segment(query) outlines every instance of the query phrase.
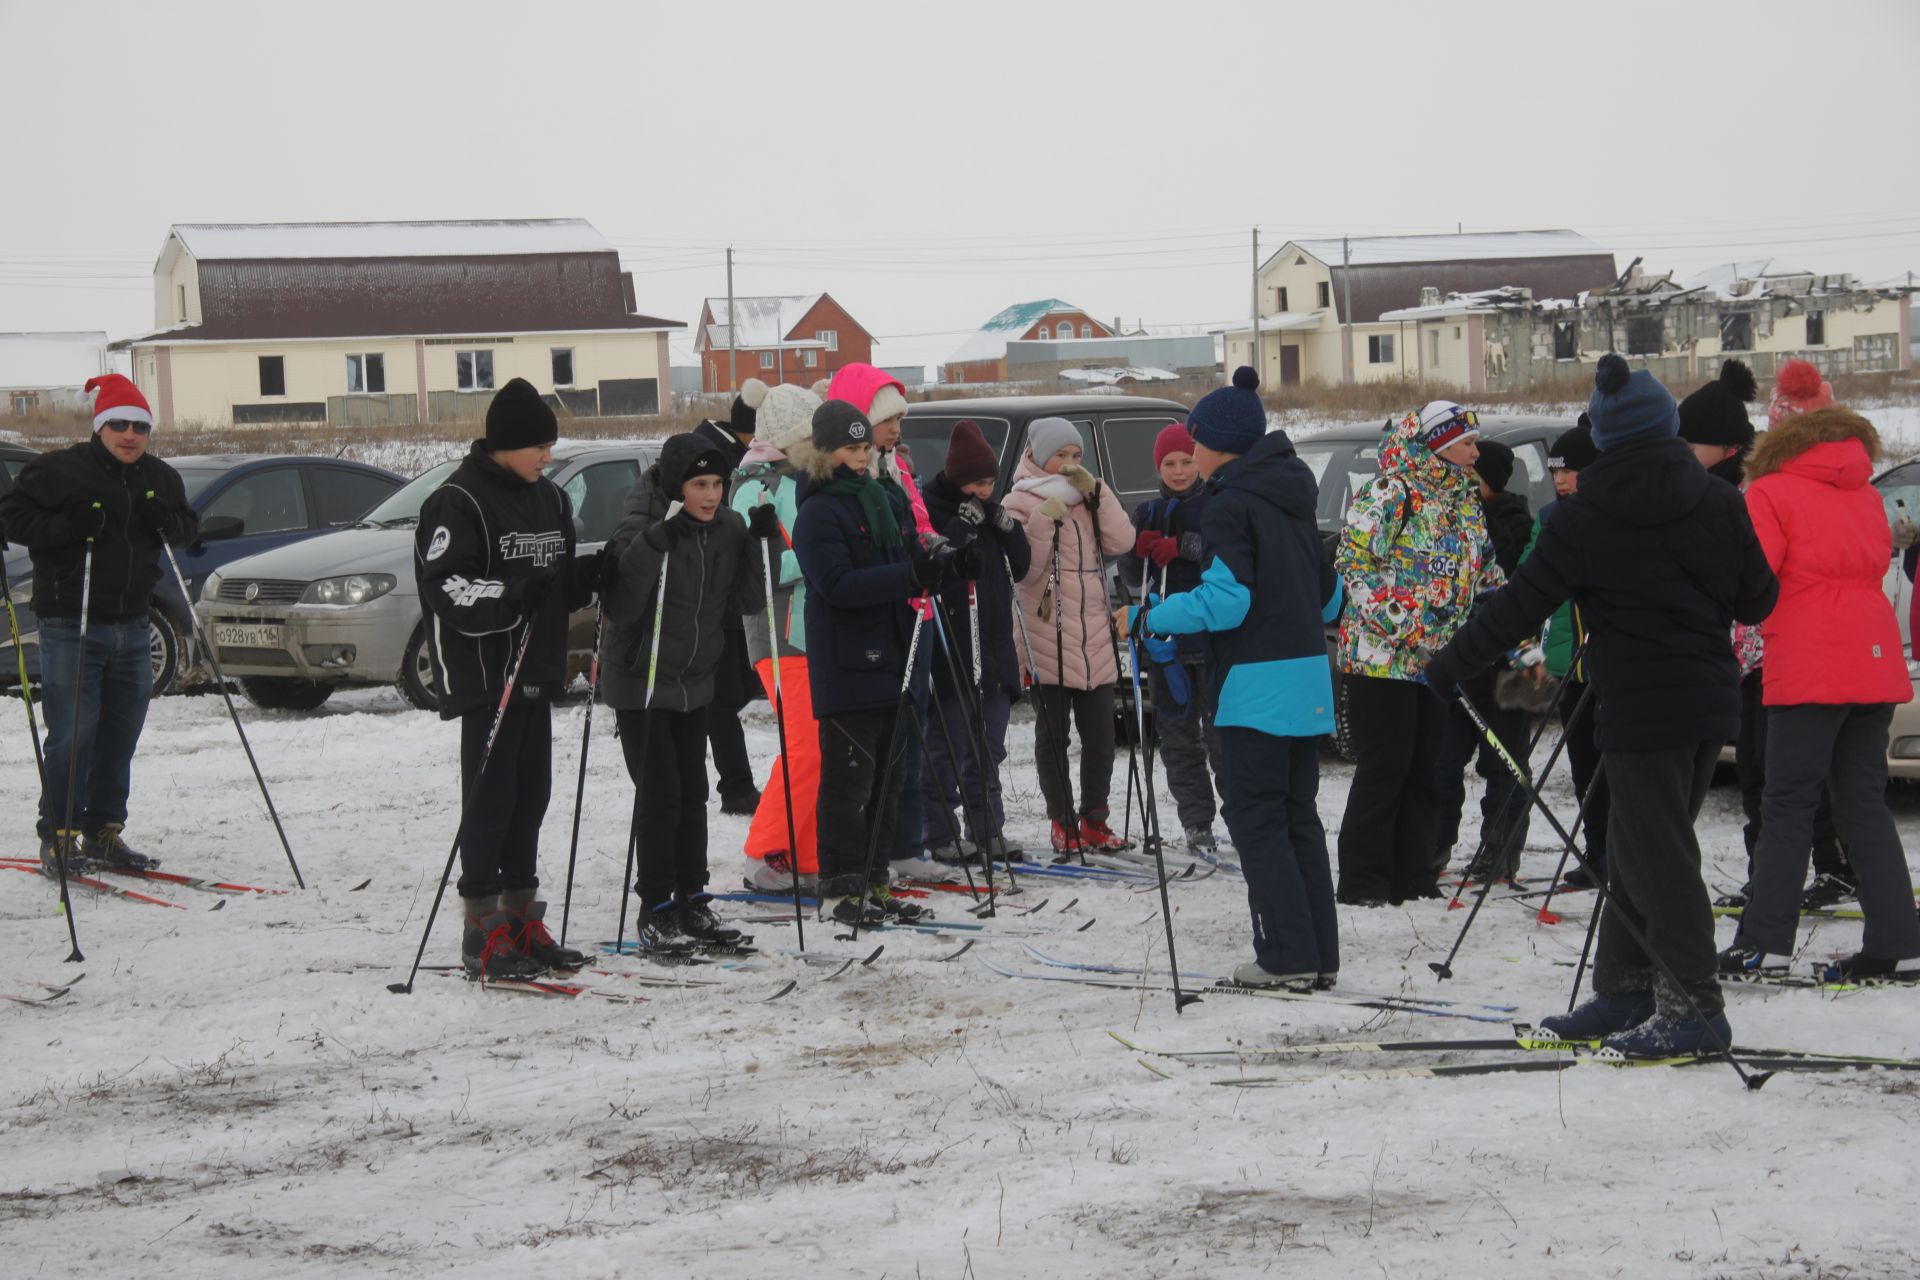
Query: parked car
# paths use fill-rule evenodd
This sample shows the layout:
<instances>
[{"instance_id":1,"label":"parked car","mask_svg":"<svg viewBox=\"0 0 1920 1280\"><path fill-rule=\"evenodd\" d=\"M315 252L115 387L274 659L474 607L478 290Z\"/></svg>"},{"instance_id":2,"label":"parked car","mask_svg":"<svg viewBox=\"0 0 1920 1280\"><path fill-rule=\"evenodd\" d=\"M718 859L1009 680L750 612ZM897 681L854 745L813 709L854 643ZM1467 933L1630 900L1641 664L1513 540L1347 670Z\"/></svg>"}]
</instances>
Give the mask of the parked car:
<instances>
[{"instance_id":1,"label":"parked car","mask_svg":"<svg viewBox=\"0 0 1920 1280\"><path fill-rule=\"evenodd\" d=\"M347 528L296 546L281 548L226 565L209 580L196 606L227 675L237 678L246 696L262 708L306 710L320 706L339 688L393 685L417 708L438 707L413 561L414 532L424 500L459 466L453 459L419 475ZM557 455L546 472L571 499L581 551L592 551L611 537L635 480L657 459L660 441L573 448ZM592 610L575 613L570 638L578 662L584 663L592 647Z\"/></svg>"},{"instance_id":2,"label":"parked car","mask_svg":"<svg viewBox=\"0 0 1920 1280\"><path fill-rule=\"evenodd\" d=\"M223 565L261 551L313 538L345 525L404 483L403 476L381 468L334 458L279 455L192 455L165 459L180 473L188 499L201 520L199 540L176 553L189 596L197 595L206 578ZM201 678L203 658L193 650L190 605L163 559L161 577L150 604L154 693L160 695ZM30 676L37 671L37 625L26 602L30 594L30 566L24 547L9 554L6 567L20 617ZM9 649L0 655L0 682L18 670Z\"/></svg>"},{"instance_id":3,"label":"parked car","mask_svg":"<svg viewBox=\"0 0 1920 1280\"><path fill-rule=\"evenodd\" d=\"M1895 555L1889 568L1885 586L1898 617L1908 673L1914 684L1915 700L1896 707L1889 735L1887 764L1890 777L1920 780L1920 662L1914 661L1910 621L1915 587L1903 570L1901 556ZM1890 524L1903 518L1920 524L1920 459L1894 466L1873 480L1882 497Z\"/></svg>"},{"instance_id":4,"label":"parked car","mask_svg":"<svg viewBox=\"0 0 1920 1280\"><path fill-rule=\"evenodd\" d=\"M10 487L26 463L36 456L38 451L27 446L9 442L0 442L0 494L4 494Z\"/></svg>"}]
</instances>

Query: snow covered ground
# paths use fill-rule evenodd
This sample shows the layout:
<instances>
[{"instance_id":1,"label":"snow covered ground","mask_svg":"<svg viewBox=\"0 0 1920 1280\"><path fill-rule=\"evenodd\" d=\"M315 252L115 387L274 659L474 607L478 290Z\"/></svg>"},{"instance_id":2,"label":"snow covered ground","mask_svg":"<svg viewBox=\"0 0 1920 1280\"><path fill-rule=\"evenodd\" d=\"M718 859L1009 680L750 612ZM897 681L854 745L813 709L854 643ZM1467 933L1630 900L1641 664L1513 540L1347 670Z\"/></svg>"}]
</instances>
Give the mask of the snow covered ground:
<instances>
[{"instance_id":1,"label":"snow covered ground","mask_svg":"<svg viewBox=\"0 0 1920 1280\"><path fill-rule=\"evenodd\" d=\"M1302 1080L1267 1090L1218 1086L1240 1071L1160 1061L1163 1079L1105 1033L1160 1047L1497 1034L1501 1025L1310 1003L1213 996L1176 1017L1170 996L1000 978L979 961L1040 971L1021 943L1089 961L1163 961L1155 894L1031 877L1019 901L1049 905L1015 924L1061 931L1039 939L984 935L972 954L942 964L958 940L888 933L880 960L835 978L775 952L703 989L646 988L609 976L640 1003L544 1001L424 972L410 997L387 992L411 959L456 818L456 730L380 691L342 695L314 715L242 711L311 887L304 894L240 899L156 887L185 911L80 895L76 919L87 962L71 966L52 887L26 873L0 876L1 991L86 977L44 1008L0 1002L0 1224L8 1275L913 1276L1884 1277L1920 1274L1912 1214L1917 1082L1910 1077L1782 1075L1752 1094L1723 1066L1441 1079L1343 1079L1384 1061L1361 1055L1246 1070ZM132 837L180 871L277 886L291 883L217 696L158 700L137 762ZM1524 904L1490 902L1442 989L1430 973L1465 917L1439 902L1343 914L1343 987L1515 1004L1527 1019L1563 1006L1589 902L1569 900L1565 924L1542 926ZM1736 1037L1748 1044L1920 1055L1914 994L1739 990L1729 996ZM571 941L613 935L629 796L609 720L596 717ZM1173 888L1183 968L1218 974L1249 955L1242 885L1224 874ZM559 899L583 710L556 714L556 798L545 829L544 874ZM30 852L33 759L17 726L0 737L0 823ZM1020 721L1009 774L1015 834L1033 848L1043 840L1028 722ZM1703 826L1718 888L1741 878L1737 794L1716 790ZM715 882L736 878L744 823L713 814ZM1853 949L1859 925L1829 922L1804 930L1805 959ZM443 906L426 962L457 960L457 922ZM1320 805L1337 825L1349 771L1329 762ZM756 758L770 759L774 728L763 703L746 713ZM1902 831L1920 841L1920 797L1902 787L1893 796ZM1544 877L1555 861L1538 829L1524 871ZM759 925L763 945L791 946L791 929ZM818 927L808 945L851 954Z\"/></svg>"}]
</instances>

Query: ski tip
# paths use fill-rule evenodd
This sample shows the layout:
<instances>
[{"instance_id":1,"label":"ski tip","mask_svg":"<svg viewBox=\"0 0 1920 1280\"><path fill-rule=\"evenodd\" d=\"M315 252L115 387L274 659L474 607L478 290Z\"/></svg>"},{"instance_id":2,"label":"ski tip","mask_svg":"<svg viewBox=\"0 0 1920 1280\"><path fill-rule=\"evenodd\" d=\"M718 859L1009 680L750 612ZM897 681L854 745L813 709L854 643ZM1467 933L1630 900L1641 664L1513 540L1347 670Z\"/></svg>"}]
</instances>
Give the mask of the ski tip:
<instances>
[{"instance_id":1,"label":"ski tip","mask_svg":"<svg viewBox=\"0 0 1920 1280\"><path fill-rule=\"evenodd\" d=\"M1084 924L1076 928L1073 932L1084 932L1090 929L1097 921L1093 918L1089 918Z\"/></svg>"},{"instance_id":2,"label":"ski tip","mask_svg":"<svg viewBox=\"0 0 1920 1280\"><path fill-rule=\"evenodd\" d=\"M882 944L875 947L860 963L863 967L872 965L879 958L885 949L885 945ZM971 946L971 939L967 945Z\"/></svg>"},{"instance_id":3,"label":"ski tip","mask_svg":"<svg viewBox=\"0 0 1920 1280\"><path fill-rule=\"evenodd\" d=\"M222 898L216 901L209 909L211 911L218 911L223 909L227 904L227 899Z\"/></svg>"},{"instance_id":4,"label":"ski tip","mask_svg":"<svg viewBox=\"0 0 1920 1280\"><path fill-rule=\"evenodd\" d=\"M758 1002L763 1003L769 1003L778 1000L791 993L798 985L796 980L788 979L785 984L772 994Z\"/></svg>"},{"instance_id":5,"label":"ski tip","mask_svg":"<svg viewBox=\"0 0 1920 1280\"><path fill-rule=\"evenodd\" d=\"M371 876L351 888L348 892L358 892L367 889L370 885L372 881Z\"/></svg>"}]
</instances>

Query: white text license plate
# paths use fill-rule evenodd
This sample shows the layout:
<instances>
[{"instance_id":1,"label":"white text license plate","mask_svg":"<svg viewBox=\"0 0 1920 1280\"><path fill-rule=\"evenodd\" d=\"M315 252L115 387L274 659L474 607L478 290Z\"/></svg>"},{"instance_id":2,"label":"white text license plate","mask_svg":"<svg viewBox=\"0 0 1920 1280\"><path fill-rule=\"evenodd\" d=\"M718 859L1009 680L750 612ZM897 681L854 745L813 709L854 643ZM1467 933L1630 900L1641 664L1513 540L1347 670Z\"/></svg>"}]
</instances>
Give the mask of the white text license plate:
<instances>
[{"instance_id":1,"label":"white text license plate","mask_svg":"<svg viewBox=\"0 0 1920 1280\"><path fill-rule=\"evenodd\" d=\"M222 648L258 648L277 649L282 646L283 628L277 624L214 623L213 628L214 643Z\"/></svg>"}]
</instances>

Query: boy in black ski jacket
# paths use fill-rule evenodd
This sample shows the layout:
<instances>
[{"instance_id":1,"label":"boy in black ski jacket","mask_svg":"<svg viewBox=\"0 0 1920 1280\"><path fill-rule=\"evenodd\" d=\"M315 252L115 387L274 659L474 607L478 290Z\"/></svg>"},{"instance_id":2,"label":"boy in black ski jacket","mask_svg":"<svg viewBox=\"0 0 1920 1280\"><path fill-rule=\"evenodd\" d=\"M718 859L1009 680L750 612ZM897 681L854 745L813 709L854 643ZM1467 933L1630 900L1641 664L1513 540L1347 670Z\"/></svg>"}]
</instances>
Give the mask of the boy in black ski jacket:
<instances>
[{"instance_id":1,"label":"boy in black ski jacket","mask_svg":"<svg viewBox=\"0 0 1920 1280\"><path fill-rule=\"evenodd\" d=\"M529 383L516 377L498 392L487 410L485 439L475 441L462 465L423 504L415 538L415 566L443 719L461 720L462 795L473 797L459 827L462 871L457 888L465 906L463 964L474 977L529 977L551 967L579 967L585 956L556 946L543 923L546 903L538 900L538 838L551 790L551 703L563 687L567 669L569 613L591 601L595 577L595 562L576 560L574 518L567 495L544 475L558 431L555 415Z\"/></svg>"},{"instance_id":2,"label":"boy in black ski jacket","mask_svg":"<svg viewBox=\"0 0 1920 1280\"><path fill-rule=\"evenodd\" d=\"M993 497L999 461L975 423L962 420L951 434L944 467L921 492L932 526L958 548L953 562L956 572L938 596L956 669L979 691L980 717L990 763L982 763L973 747L972 705L975 694L956 688L944 656L932 663L932 713L925 724L930 752L921 778L927 856L951 862L958 830L952 812L958 803L968 838L976 848L992 842L991 857L1003 861L1007 853L1003 832L1005 816L998 771L1006 756L1006 737L1012 702L1021 694L1021 670L1015 645L1012 582L1025 577L1030 567L1030 545L1019 525ZM978 613L980 673L973 672L972 617ZM983 796L991 800L992 831L980 830ZM960 847L970 859L975 851Z\"/></svg>"},{"instance_id":3,"label":"boy in black ski jacket","mask_svg":"<svg viewBox=\"0 0 1920 1280\"><path fill-rule=\"evenodd\" d=\"M750 541L748 523L724 504L731 457L696 432L669 438L656 465L640 478L629 495L622 520L608 543L607 619L613 628L604 683L604 699L615 711L629 775L635 786L638 870L633 889L640 896L639 939L644 948L659 949L681 936L712 944L738 941L739 931L723 928L711 910L707 884L706 761L709 714L738 715L715 704L717 674L729 647L728 625L765 608L759 549ZM754 537L777 538L780 529L771 504L753 511Z\"/></svg>"},{"instance_id":4,"label":"boy in black ski jacket","mask_svg":"<svg viewBox=\"0 0 1920 1280\"><path fill-rule=\"evenodd\" d=\"M1221 769L1221 749L1206 667L1208 646L1203 635L1177 636L1171 663L1155 661L1149 670L1154 721L1170 786L1188 847L1212 853L1219 844L1212 828L1216 812L1214 778ZM1169 424L1156 437L1153 454L1161 482L1160 496L1135 508L1131 518L1137 536L1132 550L1121 558L1122 588L1130 597L1142 588L1165 596L1190 591L1199 585L1204 558L1202 531L1210 493L1193 457L1194 441L1185 424Z\"/></svg>"},{"instance_id":5,"label":"boy in black ski jacket","mask_svg":"<svg viewBox=\"0 0 1920 1280\"><path fill-rule=\"evenodd\" d=\"M707 730L712 749L722 813L749 817L755 813L760 799L739 713L747 703L764 696L752 666L746 628L748 621L734 616L725 623L726 649L714 670L715 686ZM702 420L691 433L719 449L728 467L722 494L731 489L731 479L757 434L757 416L770 388L758 378L747 378L734 398L726 421Z\"/></svg>"}]
</instances>

